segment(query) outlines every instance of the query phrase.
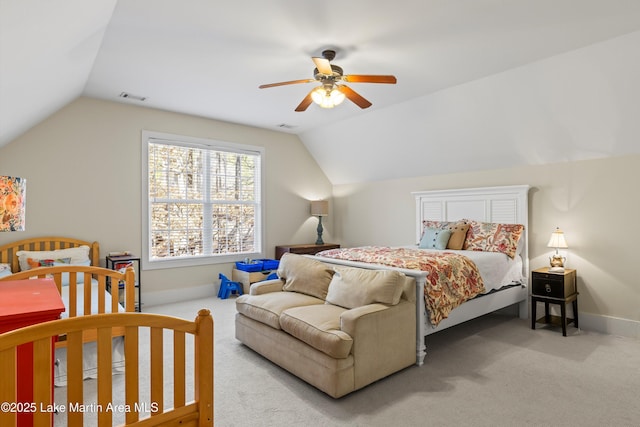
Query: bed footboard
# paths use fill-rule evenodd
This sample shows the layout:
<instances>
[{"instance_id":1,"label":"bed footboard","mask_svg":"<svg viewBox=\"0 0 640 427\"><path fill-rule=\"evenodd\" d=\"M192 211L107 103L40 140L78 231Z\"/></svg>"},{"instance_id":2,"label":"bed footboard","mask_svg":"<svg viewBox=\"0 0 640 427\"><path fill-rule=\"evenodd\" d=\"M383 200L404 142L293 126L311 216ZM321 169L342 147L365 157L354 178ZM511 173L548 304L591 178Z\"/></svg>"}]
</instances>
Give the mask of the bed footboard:
<instances>
[{"instance_id":1,"label":"bed footboard","mask_svg":"<svg viewBox=\"0 0 640 427\"><path fill-rule=\"evenodd\" d=\"M453 310L448 317L439 323L437 327L433 327L430 321L425 302L425 295L424 291L428 272L391 267L383 265L314 256L307 256L328 264L335 264L368 269L381 269L396 270L416 280L416 364L419 366L423 365L426 355L426 339L428 335L495 311L517 304L520 318L528 318L528 289L525 284L510 286L494 292L480 296L466 302Z\"/></svg>"}]
</instances>

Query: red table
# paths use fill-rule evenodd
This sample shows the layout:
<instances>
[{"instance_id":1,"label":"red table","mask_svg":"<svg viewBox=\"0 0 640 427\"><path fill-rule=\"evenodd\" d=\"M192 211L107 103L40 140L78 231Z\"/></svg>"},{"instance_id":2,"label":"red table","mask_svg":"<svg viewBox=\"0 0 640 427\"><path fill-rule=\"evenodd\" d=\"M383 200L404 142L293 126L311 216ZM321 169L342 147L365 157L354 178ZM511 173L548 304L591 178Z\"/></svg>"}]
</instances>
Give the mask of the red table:
<instances>
[{"instance_id":1,"label":"red table","mask_svg":"<svg viewBox=\"0 0 640 427\"><path fill-rule=\"evenodd\" d=\"M0 281L0 333L43 322L58 319L65 308L62 300L53 279L31 279L33 280ZM17 392L18 402L33 403L33 344L26 344L19 347L17 351L17 367L18 377ZM31 425L33 421L33 414L24 412L17 414L18 425ZM52 339L52 352L55 352L55 341ZM50 396L53 401L53 389Z\"/></svg>"}]
</instances>

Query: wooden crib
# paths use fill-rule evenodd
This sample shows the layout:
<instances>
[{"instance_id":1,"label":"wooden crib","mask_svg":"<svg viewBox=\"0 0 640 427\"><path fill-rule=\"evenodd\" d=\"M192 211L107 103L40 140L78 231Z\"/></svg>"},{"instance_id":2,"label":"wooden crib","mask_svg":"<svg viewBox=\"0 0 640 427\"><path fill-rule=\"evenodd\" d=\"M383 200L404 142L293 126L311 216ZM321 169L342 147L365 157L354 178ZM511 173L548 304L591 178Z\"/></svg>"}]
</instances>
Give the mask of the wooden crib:
<instances>
[{"instance_id":1,"label":"wooden crib","mask_svg":"<svg viewBox=\"0 0 640 427\"><path fill-rule=\"evenodd\" d=\"M141 313L110 313L56 320L15 330L0 335L0 363L3 379L0 385L0 402L17 402L17 347L26 344L33 346L33 425L51 425L53 414L47 410L53 403L53 366L52 337L67 335L68 372L67 402L55 402L69 409L90 405L101 409L97 414L97 426L112 426L114 412L107 409L114 403L111 358L112 328L123 328L125 341L124 402L127 408L124 425L156 426L161 425L213 426L213 319L208 309L202 309L194 322L169 316ZM96 330L99 353L96 402L84 402L84 385L82 368L83 334L89 330ZM149 396L153 404L150 416L140 420L140 395L141 385L139 371L141 364L150 365ZM186 356L191 353L186 339L189 334L193 335L193 353L195 360L192 380L194 385L193 400L186 403ZM139 356L140 332L141 328L149 328L149 350L150 360L141 360ZM17 426L16 412L2 410L0 414L0 426ZM83 411L66 411L68 425L83 425L85 420ZM166 364L173 364L173 390L166 390L163 378L163 372ZM164 337L167 332L173 335L173 355L164 357ZM167 392L172 392L173 408L165 408L163 404Z\"/></svg>"}]
</instances>

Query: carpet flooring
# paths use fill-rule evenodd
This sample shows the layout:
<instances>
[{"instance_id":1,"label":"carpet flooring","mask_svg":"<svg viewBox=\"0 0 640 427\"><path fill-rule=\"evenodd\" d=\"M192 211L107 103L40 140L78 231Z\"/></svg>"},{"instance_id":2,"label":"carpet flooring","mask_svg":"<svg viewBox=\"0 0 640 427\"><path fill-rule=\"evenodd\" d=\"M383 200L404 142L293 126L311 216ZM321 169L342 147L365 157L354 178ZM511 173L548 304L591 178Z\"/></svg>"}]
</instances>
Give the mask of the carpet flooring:
<instances>
[{"instance_id":1,"label":"carpet flooring","mask_svg":"<svg viewBox=\"0 0 640 427\"><path fill-rule=\"evenodd\" d=\"M333 399L270 362L237 341L234 336L235 297L224 300L210 298L144 308L145 312L168 314L192 320L200 308L208 308L213 312L215 327L215 426L227 427L282 426L533 426L640 426L640 340L595 333L569 327L567 338L556 328L546 326L532 331L528 321L506 315L488 315L428 337L425 365L410 367L340 399ZM56 417L55 425L65 425L63 414ZM64 394L64 387L56 391L56 399Z\"/></svg>"}]
</instances>

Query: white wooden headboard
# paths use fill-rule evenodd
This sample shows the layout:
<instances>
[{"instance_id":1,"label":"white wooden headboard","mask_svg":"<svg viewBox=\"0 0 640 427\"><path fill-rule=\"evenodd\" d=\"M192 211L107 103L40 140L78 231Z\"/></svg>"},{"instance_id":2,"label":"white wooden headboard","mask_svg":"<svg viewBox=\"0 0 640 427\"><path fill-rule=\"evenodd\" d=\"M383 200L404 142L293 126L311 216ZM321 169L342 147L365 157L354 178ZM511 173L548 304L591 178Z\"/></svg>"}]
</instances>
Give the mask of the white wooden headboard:
<instances>
[{"instance_id":1,"label":"white wooden headboard","mask_svg":"<svg viewBox=\"0 0 640 427\"><path fill-rule=\"evenodd\" d=\"M486 222L500 223L521 224L525 226L522 256L523 260L523 277L528 277L529 260L528 255L528 197L529 185L515 185L511 186L489 187L412 192L416 199L416 241L419 242L422 234L423 227L422 220L455 221L462 219L469 219Z\"/></svg>"}]
</instances>

